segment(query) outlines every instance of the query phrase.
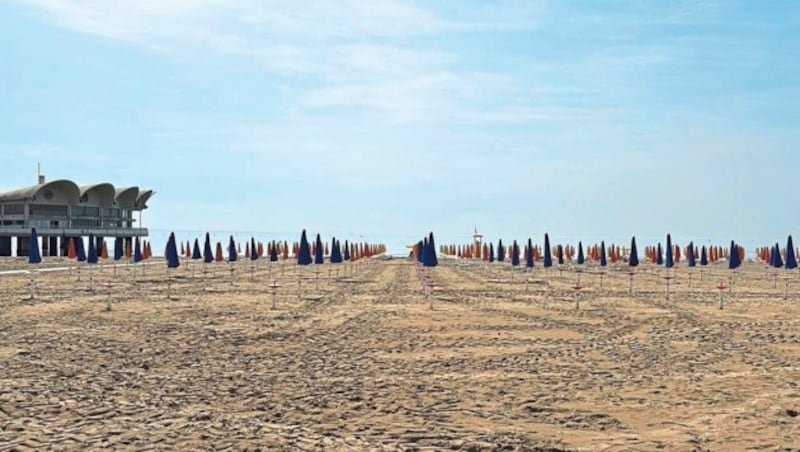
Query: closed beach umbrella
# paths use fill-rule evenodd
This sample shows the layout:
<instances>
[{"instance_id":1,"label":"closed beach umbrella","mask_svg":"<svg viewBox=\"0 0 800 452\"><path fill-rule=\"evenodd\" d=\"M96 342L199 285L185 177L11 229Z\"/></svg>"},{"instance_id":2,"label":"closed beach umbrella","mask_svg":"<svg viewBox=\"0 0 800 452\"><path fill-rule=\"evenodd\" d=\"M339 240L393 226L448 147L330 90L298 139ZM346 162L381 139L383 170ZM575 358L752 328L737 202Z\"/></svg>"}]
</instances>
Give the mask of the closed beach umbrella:
<instances>
[{"instance_id":1,"label":"closed beach umbrella","mask_svg":"<svg viewBox=\"0 0 800 452\"><path fill-rule=\"evenodd\" d=\"M28 256L29 264L38 264L42 262L41 254L38 243L38 236L35 228L32 228L29 243Z\"/></svg>"},{"instance_id":2,"label":"closed beach umbrella","mask_svg":"<svg viewBox=\"0 0 800 452\"><path fill-rule=\"evenodd\" d=\"M175 237L174 232L171 232L168 240L165 252L166 255L167 267L171 269L178 268L180 265L180 261Z\"/></svg>"},{"instance_id":3,"label":"closed beach umbrella","mask_svg":"<svg viewBox=\"0 0 800 452\"><path fill-rule=\"evenodd\" d=\"M195 239L192 252L192 260L198 260L203 259L203 256L200 249L199 240Z\"/></svg>"},{"instance_id":4,"label":"closed beach umbrella","mask_svg":"<svg viewBox=\"0 0 800 452\"><path fill-rule=\"evenodd\" d=\"M700 265L703 266L707 266L709 262L708 259L708 254L706 246L705 245L701 247Z\"/></svg>"},{"instance_id":5,"label":"closed beach umbrella","mask_svg":"<svg viewBox=\"0 0 800 452\"><path fill-rule=\"evenodd\" d=\"M140 240L138 236L135 238L134 245L133 260L136 264L137 263L143 260L143 255L142 253Z\"/></svg>"},{"instance_id":6,"label":"closed beach umbrella","mask_svg":"<svg viewBox=\"0 0 800 452\"><path fill-rule=\"evenodd\" d=\"M310 246L307 239L306 231L303 229L301 236L298 252L297 261L297 265L308 265L312 263L312 259L310 251Z\"/></svg>"},{"instance_id":7,"label":"closed beach umbrella","mask_svg":"<svg viewBox=\"0 0 800 452\"><path fill-rule=\"evenodd\" d=\"M584 251L583 252L582 242L579 241L578 250L577 260L577 264L581 265L584 264L585 260Z\"/></svg>"},{"instance_id":8,"label":"closed beach umbrella","mask_svg":"<svg viewBox=\"0 0 800 452\"><path fill-rule=\"evenodd\" d=\"M250 246L250 260L253 261L257 260L259 257L256 246L254 238L251 237Z\"/></svg>"},{"instance_id":9,"label":"closed beach umbrella","mask_svg":"<svg viewBox=\"0 0 800 452\"><path fill-rule=\"evenodd\" d=\"M236 262L238 259L238 253L236 244L233 236L231 235L229 239L228 254L228 258L229 262Z\"/></svg>"},{"instance_id":10,"label":"closed beach umbrella","mask_svg":"<svg viewBox=\"0 0 800 452\"><path fill-rule=\"evenodd\" d=\"M563 245L559 244L556 249L557 257L557 261L559 265L563 265L564 263L564 250Z\"/></svg>"},{"instance_id":11,"label":"closed beach umbrella","mask_svg":"<svg viewBox=\"0 0 800 452\"><path fill-rule=\"evenodd\" d=\"M535 267L534 266L534 249L532 244L532 240L529 238L528 240L526 254L526 267L531 268Z\"/></svg>"},{"instance_id":12,"label":"closed beach umbrella","mask_svg":"<svg viewBox=\"0 0 800 452\"><path fill-rule=\"evenodd\" d=\"M343 254L344 252L343 259L346 261L350 261L349 243L348 240L346 240L344 246Z\"/></svg>"},{"instance_id":13,"label":"closed beach umbrella","mask_svg":"<svg viewBox=\"0 0 800 452\"><path fill-rule=\"evenodd\" d=\"M423 259L423 265L427 267L434 267L438 265L438 258L437 258L435 245L433 233L431 231L427 241L427 250L424 254Z\"/></svg>"},{"instance_id":14,"label":"closed beach umbrella","mask_svg":"<svg viewBox=\"0 0 800 452\"><path fill-rule=\"evenodd\" d=\"M98 261L98 254L95 240L93 234L89 234L89 239L87 259L87 264L96 264Z\"/></svg>"},{"instance_id":15,"label":"closed beach umbrella","mask_svg":"<svg viewBox=\"0 0 800 452\"><path fill-rule=\"evenodd\" d=\"M687 249L687 263L688 267L695 267L696 265L695 253L694 248L693 242L690 242L690 243Z\"/></svg>"},{"instance_id":16,"label":"closed beach umbrella","mask_svg":"<svg viewBox=\"0 0 800 452\"><path fill-rule=\"evenodd\" d=\"M488 251L488 260L490 263L494 262L494 250L493 245L490 241Z\"/></svg>"},{"instance_id":17,"label":"closed beach umbrella","mask_svg":"<svg viewBox=\"0 0 800 452\"><path fill-rule=\"evenodd\" d=\"M666 260L665 264L666 268L673 268L675 264L674 261L674 257L673 253L674 251L672 246L671 235L667 233L666 252Z\"/></svg>"},{"instance_id":18,"label":"closed beach umbrella","mask_svg":"<svg viewBox=\"0 0 800 452\"><path fill-rule=\"evenodd\" d=\"M795 250L793 244L792 236L789 234L787 241L785 269L794 269L798 267L798 266L795 254Z\"/></svg>"},{"instance_id":19,"label":"closed beach umbrella","mask_svg":"<svg viewBox=\"0 0 800 452\"><path fill-rule=\"evenodd\" d=\"M314 264L324 264L324 251L323 244L321 240L320 234L317 234L315 241L315 249Z\"/></svg>"},{"instance_id":20,"label":"closed beach umbrella","mask_svg":"<svg viewBox=\"0 0 800 452\"><path fill-rule=\"evenodd\" d=\"M600 266L607 266L606 248L604 242L605 241L601 241L600 250Z\"/></svg>"},{"instance_id":21,"label":"closed beach umbrella","mask_svg":"<svg viewBox=\"0 0 800 452\"><path fill-rule=\"evenodd\" d=\"M205 263L210 263L214 261L214 255L211 244L210 239L210 234L206 232L204 243L203 259Z\"/></svg>"},{"instance_id":22,"label":"closed beach umbrella","mask_svg":"<svg viewBox=\"0 0 800 452\"><path fill-rule=\"evenodd\" d=\"M731 270L738 268L741 264L739 251L738 247L732 239L730 246L728 264L728 268Z\"/></svg>"},{"instance_id":23,"label":"closed beach umbrella","mask_svg":"<svg viewBox=\"0 0 800 452\"><path fill-rule=\"evenodd\" d=\"M543 266L546 268L552 267L553 264L550 244L549 235L545 232L544 245L544 255Z\"/></svg>"},{"instance_id":24,"label":"closed beach umbrella","mask_svg":"<svg viewBox=\"0 0 800 452\"><path fill-rule=\"evenodd\" d=\"M220 262L224 261L224 257L223 250L221 242L217 242L216 246L215 255L215 260L216 262Z\"/></svg>"},{"instance_id":25,"label":"closed beach umbrella","mask_svg":"<svg viewBox=\"0 0 800 452\"><path fill-rule=\"evenodd\" d=\"M519 255L519 248L516 240L514 240L512 244L511 259L511 265L514 266L518 266L520 262Z\"/></svg>"},{"instance_id":26,"label":"closed beach umbrella","mask_svg":"<svg viewBox=\"0 0 800 452\"><path fill-rule=\"evenodd\" d=\"M116 237L114 243L114 260L117 261L121 260L123 256L124 252L123 247L123 239L120 237Z\"/></svg>"},{"instance_id":27,"label":"closed beach umbrella","mask_svg":"<svg viewBox=\"0 0 800 452\"><path fill-rule=\"evenodd\" d=\"M502 239L500 239L498 243L497 250L497 261L500 262L504 262L505 258L505 247L503 246Z\"/></svg>"},{"instance_id":28,"label":"closed beach umbrella","mask_svg":"<svg viewBox=\"0 0 800 452\"><path fill-rule=\"evenodd\" d=\"M635 267L639 265L638 252L635 237L632 237L631 242L631 246L629 260L629 266L631 267Z\"/></svg>"},{"instance_id":29,"label":"closed beach umbrella","mask_svg":"<svg viewBox=\"0 0 800 452\"><path fill-rule=\"evenodd\" d=\"M80 262L85 262L87 259L86 253L83 240L82 237L77 237L75 241L76 246L77 260Z\"/></svg>"}]
</instances>

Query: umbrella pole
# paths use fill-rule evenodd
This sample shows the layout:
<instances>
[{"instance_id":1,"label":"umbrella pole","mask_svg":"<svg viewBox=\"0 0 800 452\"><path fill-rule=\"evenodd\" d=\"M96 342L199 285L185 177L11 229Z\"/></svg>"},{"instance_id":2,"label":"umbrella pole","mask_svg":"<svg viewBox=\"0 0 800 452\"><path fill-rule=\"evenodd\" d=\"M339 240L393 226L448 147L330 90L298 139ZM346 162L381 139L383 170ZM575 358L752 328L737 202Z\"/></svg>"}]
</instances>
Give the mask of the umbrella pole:
<instances>
[{"instance_id":1,"label":"umbrella pole","mask_svg":"<svg viewBox=\"0 0 800 452\"><path fill-rule=\"evenodd\" d=\"M94 265L90 265L89 268L89 289L90 291L94 291L93 277L94 269Z\"/></svg>"},{"instance_id":2,"label":"umbrella pole","mask_svg":"<svg viewBox=\"0 0 800 452\"><path fill-rule=\"evenodd\" d=\"M109 280L106 285L107 289L107 302L106 311L111 311L112 309L112 282L113 281Z\"/></svg>"},{"instance_id":3,"label":"umbrella pole","mask_svg":"<svg viewBox=\"0 0 800 452\"><path fill-rule=\"evenodd\" d=\"M30 282L29 280L30 286L30 299L33 300L35 299L35 275L33 271L30 271L29 276L30 274Z\"/></svg>"},{"instance_id":4,"label":"umbrella pole","mask_svg":"<svg viewBox=\"0 0 800 452\"><path fill-rule=\"evenodd\" d=\"M786 300L788 296L788 288L789 284L788 279L785 283L783 299Z\"/></svg>"},{"instance_id":5,"label":"umbrella pole","mask_svg":"<svg viewBox=\"0 0 800 452\"><path fill-rule=\"evenodd\" d=\"M301 297L301 293L302 279L301 274L298 278L297 291L297 300L299 301ZM295 273L297 271L296 267L295 269Z\"/></svg>"},{"instance_id":6,"label":"umbrella pole","mask_svg":"<svg viewBox=\"0 0 800 452\"><path fill-rule=\"evenodd\" d=\"M633 286L634 272L630 272L632 273L629 273L629 294L632 295L633 293Z\"/></svg>"}]
</instances>

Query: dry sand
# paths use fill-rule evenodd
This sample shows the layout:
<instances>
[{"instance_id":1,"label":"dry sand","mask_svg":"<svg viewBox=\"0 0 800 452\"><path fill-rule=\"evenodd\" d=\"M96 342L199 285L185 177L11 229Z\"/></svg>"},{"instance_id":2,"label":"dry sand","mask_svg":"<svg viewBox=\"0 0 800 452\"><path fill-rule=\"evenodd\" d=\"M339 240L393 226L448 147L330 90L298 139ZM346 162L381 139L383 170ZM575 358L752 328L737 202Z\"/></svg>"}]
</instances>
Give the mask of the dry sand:
<instances>
[{"instance_id":1,"label":"dry sand","mask_svg":"<svg viewBox=\"0 0 800 452\"><path fill-rule=\"evenodd\" d=\"M36 278L36 298L30 301L27 275L0 276L0 450L53 449L376 450L727 450L800 448L800 371L800 284L795 273L779 273L777 288L761 264L747 263L719 311L716 283L729 280L724 268L707 268L701 283L699 270L678 269L666 301L662 270L644 265L634 280L635 294L628 294L629 275L610 268L600 289L598 274L582 273L578 310L574 294L578 275L571 271L526 274L507 266L446 262L429 272L437 287L431 312L413 264L404 259L374 260L329 274L330 265L300 269L284 264L269 271L262 261L251 282L248 262L238 262L234 286L225 263L205 283L199 270L178 269L169 301L163 263L151 262L144 277L121 268L115 280L109 267L95 272L96 292L88 291L88 274L53 273ZM113 279L113 310L106 312L107 288L98 284ZM278 281L275 310L267 282ZM0 268L25 267L18 261L4 260ZM789 282L788 299L783 300L784 282Z\"/></svg>"}]
</instances>

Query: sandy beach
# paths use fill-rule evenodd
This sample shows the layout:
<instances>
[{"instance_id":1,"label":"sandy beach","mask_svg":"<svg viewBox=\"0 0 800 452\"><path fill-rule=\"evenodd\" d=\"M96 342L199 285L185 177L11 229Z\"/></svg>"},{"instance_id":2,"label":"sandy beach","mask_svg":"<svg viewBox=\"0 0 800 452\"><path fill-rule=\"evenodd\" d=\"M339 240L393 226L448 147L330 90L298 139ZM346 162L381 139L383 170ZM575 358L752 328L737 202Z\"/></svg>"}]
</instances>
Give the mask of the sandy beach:
<instances>
[{"instance_id":1,"label":"sandy beach","mask_svg":"<svg viewBox=\"0 0 800 452\"><path fill-rule=\"evenodd\" d=\"M602 276L593 267L579 274L571 269L526 272L503 264L446 260L427 272L434 288L432 309L422 289L418 269L410 260L377 258L354 264L297 267L292 263L236 263L233 279L228 264L218 264L204 277L202 264L182 265L168 289L164 263L154 260L146 268L94 269L92 292L87 270L41 274L35 278L35 299L30 299L29 275L3 275L0 285L0 450L82 449L199 450L768 450L800 447L800 331L800 283L797 272L768 273L762 264L746 263L734 279L723 265L674 271L667 301L663 268L642 264L633 280L633 295L627 268L608 268ZM0 269L28 268L24 262L6 259ZM723 293L724 309L720 310L717 283L731 284ZM51 259L47 266L70 266L69 260Z\"/></svg>"}]
</instances>

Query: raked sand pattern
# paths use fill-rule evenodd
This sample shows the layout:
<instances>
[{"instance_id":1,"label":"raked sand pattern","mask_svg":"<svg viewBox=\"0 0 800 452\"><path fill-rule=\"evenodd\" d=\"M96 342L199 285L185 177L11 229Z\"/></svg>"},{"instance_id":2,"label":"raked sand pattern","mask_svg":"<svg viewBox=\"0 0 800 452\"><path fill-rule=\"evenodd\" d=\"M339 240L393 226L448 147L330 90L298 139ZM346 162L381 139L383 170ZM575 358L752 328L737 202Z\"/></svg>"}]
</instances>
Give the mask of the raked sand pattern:
<instances>
[{"instance_id":1,"label":"raked sand pattern","mask_svg":"<svg viewBox=\"0 0 800 452\"><path fill-rule=\"evenodd\" d=\"M800 445L800 287L796 273L779 273L776 283L760 264L746 263L720 311L716 283L729 280L722 267L701 272L678 269L666 301L662 271L643 265L630 295L628 274L611 269L604 275L582 273L576 310L577 274L571 271L526 274L522 269L445 261L428 272L436 288L431 311L414 265L406 259L376 259L329 272L331 265L298 269L288 263L271 268L261 261L252 282L248 262L239 262L232 286L227 265L221 265L204 281L200 269L179 268L168 300L163 264L151 263L144 274L119 268L111 311L105 311L110 267L94 272L95 292L88 291L88 274L53 273L36 279L36 298L30 301L27 275L0 276L0 451L16 450L501 450L797 450ZM267 281L277 280L276 310ZM3 269L24 265L3 262Z\"/></svg>"}]
</instances>

